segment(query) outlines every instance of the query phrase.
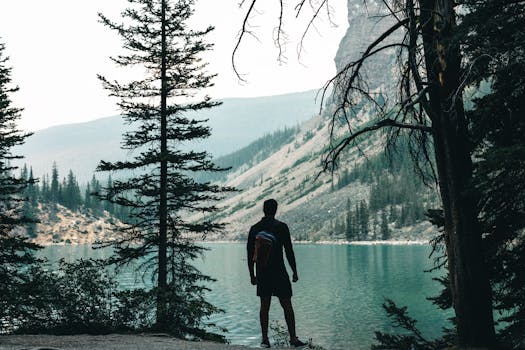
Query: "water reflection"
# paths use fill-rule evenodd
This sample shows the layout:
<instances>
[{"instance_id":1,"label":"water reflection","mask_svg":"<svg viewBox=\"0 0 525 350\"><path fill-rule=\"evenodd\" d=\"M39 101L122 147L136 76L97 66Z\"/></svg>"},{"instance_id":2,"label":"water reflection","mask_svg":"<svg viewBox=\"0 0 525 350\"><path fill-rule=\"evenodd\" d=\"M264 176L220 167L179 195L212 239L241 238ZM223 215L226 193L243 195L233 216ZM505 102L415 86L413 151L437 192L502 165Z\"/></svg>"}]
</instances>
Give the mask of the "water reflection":
<instances>
[{"instance_id":1,"label":"water reflection","mask_svg":"<svg viewBox=\"0 0 525 350\"><path fill-rule=\"evenodd\" d=\"M295 246L300 281L293 285L294 296L293 301L296 311L298 334L303 338L313 337L314 341L330 349L369 349L374 337L374 331L391 331L391 325L381 307L385 297L393 299L400 305L408 305L411 316L418 319L424 334L430 337L438 336L448 316L439 312L425 297L437 294L439 287L424 270L432 266L428 256L431 249L427 246L389 246L383 245L369 246L319 245L305 245ZM259 301L255 294L255 287L250 284L246 261L245 244L206 244L210 249L202 259L198 259L195 263L203 272L217 279L207 297L215 305L225 310L224 314L215 315L209 320L229 330L227 336L231 343L257 346L260 340L258 318ZM88 246L52 246L45 249L43 254L53 261L62 258L70 260L80 257L105 258L112 250L93 250ZM126 270L118 277L123 287L130 288L143 285L139 277L138 281L130 270ZM270 313L270 319L284 321L279 302L274 298Z\"/></svg>"}]
</instances>

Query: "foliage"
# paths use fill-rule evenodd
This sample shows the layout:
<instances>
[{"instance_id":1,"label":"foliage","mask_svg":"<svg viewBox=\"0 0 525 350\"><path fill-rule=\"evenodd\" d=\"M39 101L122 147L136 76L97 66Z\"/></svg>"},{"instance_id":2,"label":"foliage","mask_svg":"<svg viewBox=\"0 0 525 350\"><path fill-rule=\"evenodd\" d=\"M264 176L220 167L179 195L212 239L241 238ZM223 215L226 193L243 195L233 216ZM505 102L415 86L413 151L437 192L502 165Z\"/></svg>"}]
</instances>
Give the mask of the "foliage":
<instances>
[{"instance_id":1,"label":"foliage","mask_svg":"<svg viewBox=\"0 0 525 350\"><path fill-rule=\"evenodd\" d=\"M421 222L425 219L424 213L425 207L437 202L437 194L433 187L425 185L421 178L414 172L413 163L410 157L407 142L399 139L398 149L394 152L385 151L368 158L361 164L351 167L350 172L348 167L343 169L337 183L337 189L343 188L358 181L370 185L369 203L366 209L369 213L369 219L377 221L381 227L381 237L390 237L386 224L394 222L397 228ZM353 224L364 218L359 219L359 208L352 209L347 205L345 216L347 222L345 231L348 240L354 240L362 230L361 236L366 237L366 230L363 223L359 226L352 227ZM385 221L384 215L389 211Z\"/></svg>"},{"instance_id":2,"label":"foliage","mask_svg":"<svg viewBox=\"0 0 525 350\"><path fill-rule=\"evenodd\" d=\"M523 53L525 49L525 35L521 29L525 26L525 3L510 0L496 1L480 1L464 0L460 2L467 10L462 18L460 33L465 49L469 72L468 82L475 89L486 83L491 87L483 94L476 94L472 108L468 113L471 123L471 134L475 157L479 160L476 164L473 182L479 196L480 218L484 239L485 254L492 286L494 305L500 326L499 333L500 341L512 348L525 348L525 274L523 268L525 264L525 189L523 180L525 176L525 81L525 64Z\"/></svg>"},{"instance_id":3,"label":"foliage","mask_svg":"<svg viewBox=\"0 0 525 350\"><path fill-rule=\"evenodd\" d=\"M516 29L525 26L525 9L522 3L511 1L466 1L461 2L465 9L456 39L464 44L466 59L466 82L475 90L488 83L490 88L475 95L468 112L473 153L477 160L472 181L473 190L478 198L479 219L483 234L483 245L492 291L494 314L499 325L497 330L500 346L516 349L525 347L525 321L525 276L523 272L525 252L525 240L523 234L525 227L525 189L522 182L525 177L525 139L522 131L524 127L525 99L523 85L525 65L521 57L525 46L525 37L522 32ZM452 304L449 275L435 279L443 286L440 294L429 299L441 309L450 309ZM429 211L430 220L438 227L444 227L443 211ZM435 256L436 266L444 266L448 260L444 252L437 250ZM439 248L445 238L443 234L435 239L435 248ZM444 339L453 340L453 332L447 330Z\"/></svg>"},{"instance_id":4,"label":"foliage","mask_svg":"<svg viewBox=\"0 0 525 350\"><path fill-rule=\"evenodd\" d=\"M377 344L372 345L371 349L376 350L409 350L413 349L424 350L432 350L443 349L452 344L444 339L434 340L427 340L416 327L417 321L409 316L407 311L407 307L398 307L392 300L387 299L383 305L383 307L387 314L391 319L394 326L404 330L406 334L388 334L376 331L375 334Z\"/></svg>"},{"instance_id":5,"label":"foliage","mask_svg":"<svg viewBox=\"0 0 525 350\"><path fill-rule=\"evenodd\" d=\"M214 163L218 166L229 170L221 173L213 172L198 173L193 176L197 181L217 181L224 180L228 174L234 172L244 166L251 166L266 158L276 151L284 145L292 141L299 131L298 127L285 128L266 135L252 142L248 145L232 153L214 159Z\"/></svg>"},{"instance_id":6,"label":"foliage","mask_svg":"<svg viewBox=\"0 0 525 350\"><path fill-rule=\"evenodd\" d=\"M215 172L223 170L212 163L207 152L183 151L180 144L198 140L210 136L210 128L201 120L190 118L188 113L218 106L207 96L201 97L202 90L211 86L213 76L207 73L201 57L202 53L211 49L212 45L205 42L204 38L213 28L209 27L201 31L188 29L188 22L193 12L194 0L168 1L133 0L122 14L125 24L115 23L101 14L101 22L121 36L126 53L112 58L120 67L139 66L145 69L142 79L129 82L118 82L99 77L111 95L120 98L119 104L126 122L137 126L123 135L123 148L135 151L131 160L113 162L101 161L97 171L133 173L130 177L114 179L98 193L99 198L109 203L129 208L129 217L124 226L115 227L122 234L103 244L114 247L115 254L108 262L123 266L140 260L137 272L154 276L152 292L155 296L155 328L181 335L203 336L204 319L218 310L205 302L202 296L205 289L200 283L211 280L191 266L190 261L202 254L203 248L195 245L188 235L204 235L221 229L223 225L204 219L196 223L188 218L193 214L207 214L215 211L214 202L222 197L222 193L230 189L195 180L188 174L202 172Z\"/></svg>"},{"instance_id":7,"label":"foliage","mask_svg":"<svg viewBox=\"0 0 525 350\"><path fill-rule=\"evenodd\" d=\"M155 316L154 307L156 299L156 289L138 288L124 291L118 284L115 271L104 268L103 262L92 260L79 260L72 262L67 262L61 259L56 266L45 263L35 264L30 268L16 298L0 319L0 333L12 332L24 334L107 334L113 332L150 331L155 329ZM198 328L204 311L211 313L220 312L216 308L204 301L200 293L194 293L194 299L181 298L176 288L169 290L171 300L180 313L192 318L186 323L195 329L186 329L184 333L178 328L164 330L173 335L183 337L189 334L196 334L202 339L225 341L223 337ZM212 324L205 324L210 329L214 328ZM188 282L187 288L192 288ZM184 309L190 309L190 314Z\"/></svg>"},{"instance_id":8,"label":"foliage","mask_svg":"<svg viewBox=\"0 0 525 350\"><path fill-rule=\"evenodd\" d=\"M5 45L0 42L0 319L16 310L17 301L22 287L27 277L23 267L35 263L36 259L33 253L40 247L29 242L25 232L25 226L34 224L35 220L29 217L29 213L23 195L30 184L23 178L17 177L13 174L18 168L10 163L11 161L22 158L13 153L13 148L22 144L29 135L21 132L16 128L16 124L21 114L21 109L12 106L11 95L19 89L11 85L11 68L6 66L7 60L4 53Z\"/></svg>"},{"instance_id":9,"label":"foliage","mask_svg":"<svg viewBox=\"0 0 525 350\"><path fill-rule=\"evenodd\" d=\"M129 220L129 212L128 208L105 201L101 200L92 194L101 192L102 186L94 174L90 182L86 183L84 194L81 194L81 188L74 173L70 170L67 176L61 182L58 180L60 176L56 162L53 162L51 181L46 173L39 185L33 175L32 166L28 172L26 163L22 168L20 179L27 181L27 188L23 191L23 195L27 200L24 204L23 212L26 217L36 221L42 208L47 208L50 212L51 219L56 219L57 207L57 203L73 211L84 213L89 213L98 217L103 217L107 214L120 220ZM26 228L30 237L36 237L36 223L27 223ZM112 181L111 175L108 175L106 182L107 186L111 185Z\"/></svg>"},{"instance_id":10,"label":"foliage","mask_svg":"<svg viewBox=\"0 0 525 350\"><path fill-rule=\"evenodd\" d=\"M115 296L117 292L117 284L114 276L109 275L97 262L90 260L81 260L71 263L60 260L57 267L46 265L34 266L30 271L29 278L24 286L23 298L18 309L18 315L13 315L17 326L15 330L20 333L29 333L76 334L83 333L98 334L111 332L117 328L114 321L115 301Z\"/></svg>"}]
</instances>

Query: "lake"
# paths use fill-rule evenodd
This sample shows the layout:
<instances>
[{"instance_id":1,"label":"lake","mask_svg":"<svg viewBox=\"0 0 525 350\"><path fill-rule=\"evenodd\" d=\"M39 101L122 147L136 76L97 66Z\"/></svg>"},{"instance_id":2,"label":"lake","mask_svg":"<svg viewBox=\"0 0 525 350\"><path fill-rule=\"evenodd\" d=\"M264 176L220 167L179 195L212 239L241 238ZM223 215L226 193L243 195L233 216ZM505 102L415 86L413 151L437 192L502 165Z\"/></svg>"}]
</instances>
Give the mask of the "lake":
<instances>
[{"instance_id":1,"label":"lake","mask_svg":"<svg viewBox=\"0 0 525 350\"><path fill-rule=\"evenodd\" d=\"M429 302L426 297L436 295L441 287L431 279L432 275L423 271L432 267L432 261L428 258L431 248L426 245L333 245L295 244L295 250L300 280L292 286L294 294L292 300L295 310L298 336L303 339L313 338L313 342L328 349L369 349L374 340L374 331L395 331L381 306L385 298L393 299L399 305L408 305L410 315L418 320L418 324L424 335L430 337L438 337L450 314L444 314ZM260 341L260 331L258 317L258 299L255 294L255 287L250 284L246 261L245 245L241 243L206 243L210 250L195 263L203 272L217 279L207 297L211 303L225 310L224 314L215 315L211 320L220 326L228 329L227 337L230 343L257 346ZM98 257L105 252L91 250L90 246L52 246L45 248L44 254L52 259L64 257L68 260L78 257ZM278 320L284 326L284 318L277 298L273 298L269 321ZM129 275L122 277L121 283L131 287L135 280Z\"/></svg>"}]
</instances>

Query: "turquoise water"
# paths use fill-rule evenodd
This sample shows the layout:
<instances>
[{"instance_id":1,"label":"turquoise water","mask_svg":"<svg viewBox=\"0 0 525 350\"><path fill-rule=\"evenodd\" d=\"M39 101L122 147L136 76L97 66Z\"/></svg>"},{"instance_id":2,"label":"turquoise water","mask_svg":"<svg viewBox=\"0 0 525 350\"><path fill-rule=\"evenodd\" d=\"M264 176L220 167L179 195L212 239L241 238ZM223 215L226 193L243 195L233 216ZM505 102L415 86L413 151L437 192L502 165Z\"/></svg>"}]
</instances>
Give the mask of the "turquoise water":
<instances>
[{"instance_id":1,"label":"turquoise water","mask_svg":"<svg viewBox=\"0 0 525 350\"><path fill-rule=\"evenodd\" d=\"M432 275L423 271L433 266L428 257L431 247L418 245L373 245L369 246L351 245L330 245L296 244L295 248L300 280L293 285L294 296L292 300L295 309L298 335L304 339L313 338L314 343L321 345L328 349L369 349L374 340L374 331L394 331L381 306L386 296L400 305L408 305L411 316L417 319L423 334L429 337L439 336L448 316L436 309L426 298L437 294L439 286L431 279ZM211 249L196 263L203 272L217 279L208 296L209 301L227 312L213 316L212 321L229 330L227 337L231 343L256 346L260 343L260 331L258 317L258 299L255 294L255 287L250 284L246 263L245 245L240 243L205 244ZM101 251L94 251L86 246L55 246L46 248L45 255L51 258L97 257L106 254ZM280 321L284 326L284 320L278 298L273 298L270 319ZM136 281L129 274L121 277L121 284L132 286Z\"/></svg>"}]
</instances>

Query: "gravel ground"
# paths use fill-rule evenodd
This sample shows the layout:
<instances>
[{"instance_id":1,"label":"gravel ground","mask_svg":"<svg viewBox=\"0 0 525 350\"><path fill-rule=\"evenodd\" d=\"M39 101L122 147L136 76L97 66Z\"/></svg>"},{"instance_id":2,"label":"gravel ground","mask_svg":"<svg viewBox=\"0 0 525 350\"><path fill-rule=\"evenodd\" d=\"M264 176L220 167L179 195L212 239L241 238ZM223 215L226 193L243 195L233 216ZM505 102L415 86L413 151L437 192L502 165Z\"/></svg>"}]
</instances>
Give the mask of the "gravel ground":
<instances>
[{"instance_id":1,"label":"gravel ground","mask_svg":"<svg viewBox=\"0 0 525 350\"><path fill-rule=\"evenodd\" d=\"M243 346L222 344L207 342L191 342L178 339L163 335L121 335L114 334L110 335L96 336L85 335L63 336L41 335L20 335L0 336L0 350L104 350L231 350L250 349Z\"/></svg>"}]
</instances>

